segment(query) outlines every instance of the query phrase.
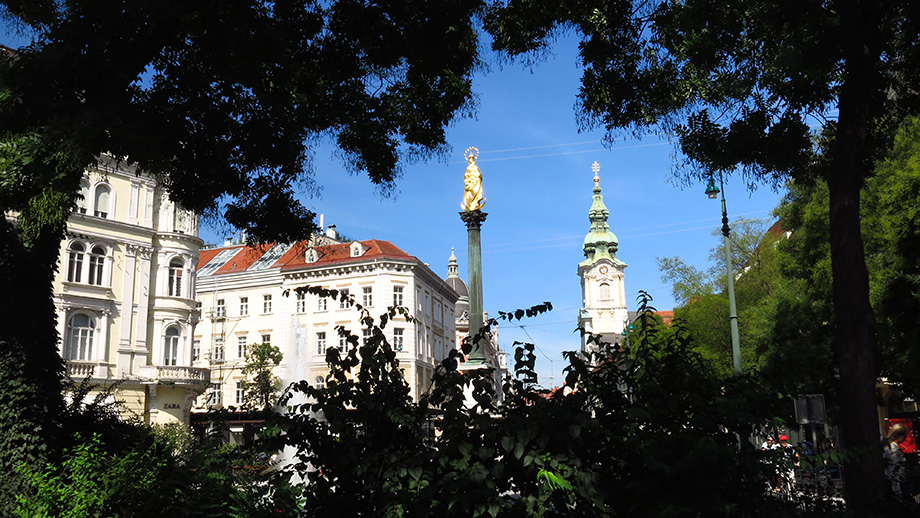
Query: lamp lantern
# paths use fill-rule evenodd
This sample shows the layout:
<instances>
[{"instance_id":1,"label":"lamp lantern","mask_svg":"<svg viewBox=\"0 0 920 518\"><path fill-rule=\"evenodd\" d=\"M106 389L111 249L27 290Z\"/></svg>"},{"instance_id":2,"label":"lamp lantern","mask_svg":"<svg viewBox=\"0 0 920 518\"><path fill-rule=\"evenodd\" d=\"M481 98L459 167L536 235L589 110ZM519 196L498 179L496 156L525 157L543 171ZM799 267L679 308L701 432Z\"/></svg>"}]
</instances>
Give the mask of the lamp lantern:
<instances>
[{"instance_id":1,"label":"lamp lantern","mask_svg":"<svg viewBox=\"0 0 920 518\"><path fill-rule=\"evenodd\" d=\"M720 189L715 185L712 175L710 175L707 186L705 192L710 199L716 199L719 193L720 193Z\"/></svg>"}]
</instances>

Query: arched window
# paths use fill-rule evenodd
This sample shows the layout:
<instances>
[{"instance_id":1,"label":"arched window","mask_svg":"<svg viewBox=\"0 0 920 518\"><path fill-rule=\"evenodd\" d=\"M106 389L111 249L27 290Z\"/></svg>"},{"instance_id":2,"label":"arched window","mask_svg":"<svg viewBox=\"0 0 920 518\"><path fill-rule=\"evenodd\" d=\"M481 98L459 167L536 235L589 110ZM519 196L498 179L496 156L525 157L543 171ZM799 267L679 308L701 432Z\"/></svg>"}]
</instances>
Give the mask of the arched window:
<instances>
[{"instance_id":1,"label":"arched window","mask_svg":"<svg viewBox=\"0 0 920 518\"><path fill-rule=\"evenodd\" d=\"M89 262L88 283L94 285L103 285L103 274L106 249L100 246L94 246L89 256Z\"/></svg>"},{"instance_id":2,"label":"arched window","mask_svg":"<svg viewBox=\"0 0 920 518\"><path fill-rule=\"evenodd\" d=\"M178 297L182 295L182 279L184 263L181 259L172 259L169 265L167 295Z\"/></svg>"},{"instance_id":3,"label":"arched window","mask_svg":"<svg viewBox=\"0 0 920 518\"><path fill-rule=\"evenodd\" d=\"M173 366L177 365L179 338L179 330L174 327L170 327L165 333L164 342L164 359L163 364L167 366Z\"/></svg>"},{"instance_id":4,"label":"arched window","mask_svg":"<svg viewBox=\"0 0 920 518\"><path fill-rule=\"evenodd\" d=\"M81 282L81 277L83 261L83 257L85 250L84 244L76 243L72 243L69 250L68 271L68 281L73 282Z\"/></svg>"},{"instance_id":5,"label":"arched window","mask_svg":"<svg viewBox=\"0 0 920 518\"><path fill-rule=\"evenodd\" d=\"M96 187L94 211L94 215L101 218L107 218L110 211L110 207L111 189L105 185L100 185Z\"/></svg>"},{"instance_id":6,"label":"arched window","mask_svg":"<svg viewBox=\"0 0 920 518\"><path fill-rule=\"evenodd\" d=\"M610 288L609 284L605 283L601 283L599 287L600 289L600 297L602 300L609 299L610 297Z\"/></svg>"},{"instance_id":7,"label":"arched window","mask_svg":"<svg viewBox=\"0 0 920 518\"><path fill-rule=\"evenodd\" d=\"M68 327L68 336L66 358L72 360L92 360L95 323L94 319L85 314L80 313L71 317Z\"/></svg>"},{"instance_id":8,"label":"arched window","mask_svg":"<svg viewBox=\"0 0 920 518\"><path fill-rule=\"evenodd\" d=\"M87 212L87 208L89 201L90 191L89 184L86 180L80 181L80 188L79 195L77 201L77 211L82 214L84 214Z\"/></svg>"},{"instance_id":9,"label":"arched window","mask_svg":"<svg viewBox=\"0 0 920 518\"><path fill-rule=\"evenodd\" d=\"M317 389L321 389L324 387L325 383L324 377L320 376L317 376L314 381L314 387Z\"/></svg>"}]
</instances>

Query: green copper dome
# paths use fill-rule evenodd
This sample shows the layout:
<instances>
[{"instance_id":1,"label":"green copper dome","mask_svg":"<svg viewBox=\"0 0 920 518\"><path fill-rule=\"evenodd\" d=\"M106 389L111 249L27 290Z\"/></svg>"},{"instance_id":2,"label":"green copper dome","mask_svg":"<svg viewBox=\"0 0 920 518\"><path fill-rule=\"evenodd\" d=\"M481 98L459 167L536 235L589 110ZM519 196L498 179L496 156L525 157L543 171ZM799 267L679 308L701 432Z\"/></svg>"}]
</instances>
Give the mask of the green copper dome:
<instances>
[{"instance_id":1,"label":"green copper dome","mask_svg":"<svg viewBox=\"0 0 920 518\"><path fill-rule=\"evenodd\" d=\"M589 211L590 229L584 240L583 248L586 259L579 266L590 266L602 259L608 259L615 265L625 266L624 262L620 261L616 256L618 245L617 237L610 230L607 220L609 216L609 212L604 203L597 173L599 167L595 162L595 183L592 206Z\"/></svg>"}]
</instances>

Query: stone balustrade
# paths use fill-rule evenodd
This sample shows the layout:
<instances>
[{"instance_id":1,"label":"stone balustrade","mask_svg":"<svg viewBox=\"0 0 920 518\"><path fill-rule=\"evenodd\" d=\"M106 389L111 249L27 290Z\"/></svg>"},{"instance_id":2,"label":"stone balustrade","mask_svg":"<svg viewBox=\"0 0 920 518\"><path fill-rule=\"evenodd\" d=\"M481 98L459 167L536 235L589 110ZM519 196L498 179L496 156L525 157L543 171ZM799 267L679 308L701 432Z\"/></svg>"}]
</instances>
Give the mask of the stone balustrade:
<instances>
[{"instance_id":1,"label":"stone balustrade","mask_svg":"<svg viewBox=\"0 0 920 518\"><path fill-rule=\"evenodd\" d=\"M186 366L167 366L158 365L154 366L145 366L140 369L140 376L153 381L205 386L210 382L210 370L206 368L202 368Z\"/></svg>"},{"instance_id":2,"label":"stone balustrade","mask_svg":"<svg viewBox=\"0 0 920 518\"><path fill-rule=\"evenodd\" d=\"M96 362L70 360L66 362L67 366L67 374L71 379L79 381L88 378L96 378L97 379L106 377L106 367Z\"/></svg>"}]
</instances>

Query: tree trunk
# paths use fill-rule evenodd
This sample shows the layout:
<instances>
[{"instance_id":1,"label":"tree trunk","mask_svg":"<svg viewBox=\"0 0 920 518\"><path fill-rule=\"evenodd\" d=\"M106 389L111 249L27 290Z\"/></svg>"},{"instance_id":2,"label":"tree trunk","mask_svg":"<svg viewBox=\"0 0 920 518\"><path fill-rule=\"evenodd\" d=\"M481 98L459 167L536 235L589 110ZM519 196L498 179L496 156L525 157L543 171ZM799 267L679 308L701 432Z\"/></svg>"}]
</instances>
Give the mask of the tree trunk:
<instances>
[{"instance_id":1,"label":"tree trunk","mask_svg":"<svg viewBox=\"0 0 920 518\"><path fill-rule=\"evenodd\" d=\"M875 322L869 294L869 281L860 224L860 192L865 176L866 136L871 118L872 99L878 95L878 42L881 32L881 10L877 4L857 6L854 1L845 6L841 12L843 27L842 33L847 39L845 51L845 76L839 96L839 119L830 170L826 174L829 190L830 216L830 241L833 277L833 298L840 369L840 404L842 416L842 446L855 454L844 468L845 493L849 508L859 514L876 511L889 492L884 481L875 390L878 373L875 354Z\"/></svg>"},{"instance_id":2,"label":"tree trunk","mask_svg":"<svg viewBox=\"0 0 920 518\"><path fill-rule=\"evenodd\" d=\"M15 501L11 498L22 478L17 472L18 464L23 463L33 469L41 470L40 461L53 458L59 445L60 417L63 408L62 387L63 362L57 350L56 320L51 291L61 236L56 232L25 244L20 228L0 215L0 283L4 292L0 299L0 503L0 516L4 516L4 506Z\"/></svg>"}]
</instances>

